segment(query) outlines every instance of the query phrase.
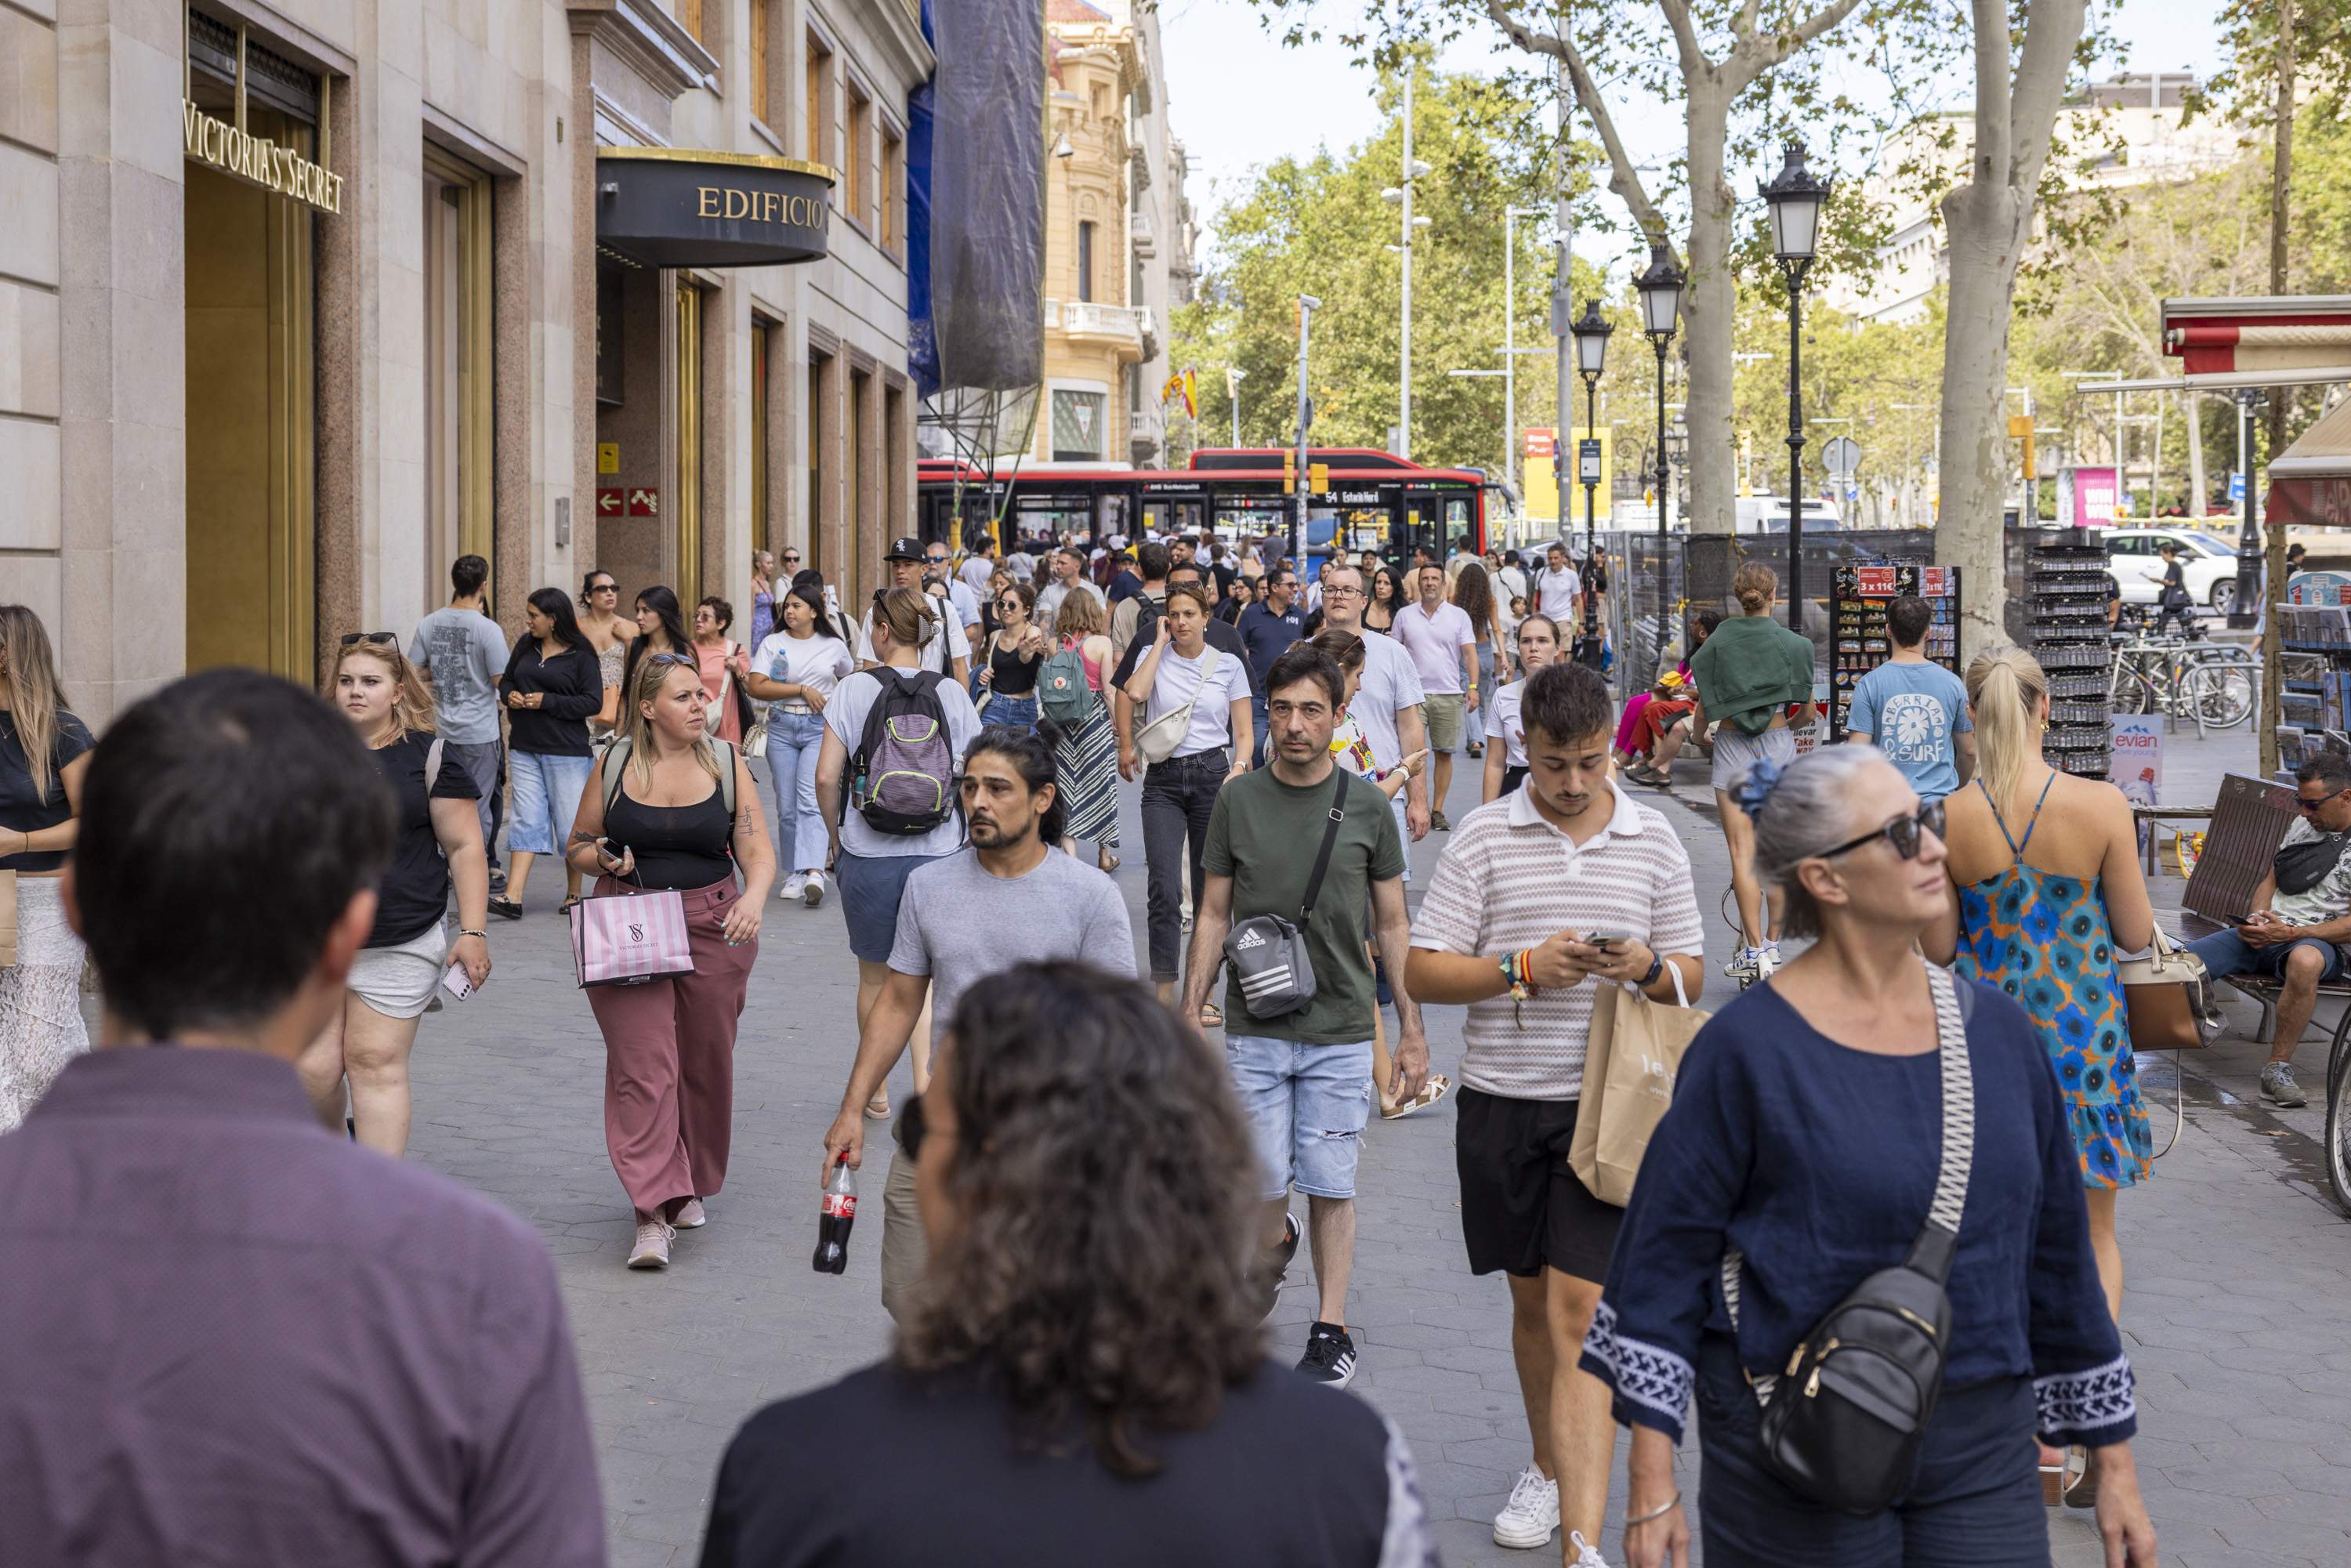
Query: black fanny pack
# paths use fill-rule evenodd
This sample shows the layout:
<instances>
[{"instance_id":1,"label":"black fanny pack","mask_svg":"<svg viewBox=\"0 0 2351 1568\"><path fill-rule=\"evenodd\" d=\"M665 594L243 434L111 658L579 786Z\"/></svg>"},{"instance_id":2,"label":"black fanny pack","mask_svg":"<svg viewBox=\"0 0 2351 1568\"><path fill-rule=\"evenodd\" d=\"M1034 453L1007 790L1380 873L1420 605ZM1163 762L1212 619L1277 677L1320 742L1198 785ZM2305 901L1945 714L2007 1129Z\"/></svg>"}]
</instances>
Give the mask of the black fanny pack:
<instances>
[{"instance_id":1,"label":"black fanny pack","mask_svg":"<svg viewBox=\"0 0 2351 1568\"><path fill-rule=\"evenodd\" d=\"M1971 1163L1974 1107L1964 1025L1974 998L1941 967L1928 967L1937 1019L1942 1088L1942 1143L1936 1187L1928 1219L1902 1264L1868 1275L1801 1338L1782 1375L1749 1376L1761 1406L1760 1447L1766 1468L1788 1487L1822 1505L1858 1516L1874 1515L1894 1503L1910 1485L1923 1436L1938 1397L1951 1338L1951 1312L1947 1292ZM1724 1301L1736 1332L1741 1257L1734 1247L1724 1256Z\"/></svg>"},{"instance_id":2,"label":"black fanny pack","mask_svg":"<svg viewBox=\"0 0 2351 1568\"><path fill-rule=\"evenodd\" d=\"M2299 842L2279 849L2273 859L2275 891L2292 895L2306 893L2319 885L2335 868L2350 838L2337 834L2323 834L2314 840Z\"/></svg>"}]
</instances>

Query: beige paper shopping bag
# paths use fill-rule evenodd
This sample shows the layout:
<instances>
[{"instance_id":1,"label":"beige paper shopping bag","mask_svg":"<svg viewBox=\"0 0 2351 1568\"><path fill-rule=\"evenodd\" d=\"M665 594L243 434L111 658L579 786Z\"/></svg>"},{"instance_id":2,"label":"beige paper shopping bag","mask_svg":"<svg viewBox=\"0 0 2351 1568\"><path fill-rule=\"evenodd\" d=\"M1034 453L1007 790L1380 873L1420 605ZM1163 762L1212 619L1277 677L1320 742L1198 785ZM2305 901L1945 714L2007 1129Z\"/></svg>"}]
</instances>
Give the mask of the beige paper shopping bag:
<instances>
[{"instance_id":1,"label":"beige paper shopping bag","mask_svg":"<svg viewBox=\"0 0 2351 1568\"><path fill-rule=\"evenodd\" d=\"M1594 980L1603 988L1595 1002L1570 1161L1578 1178L1601 1200L1619 1206L1627 1203L1650 1137L1670 1103L1679 1063L1687 1045L1712 1015L1688 1005L1678 970L1669 962L1680 1007L1653 1002L1632 986Z\"/></svg>"}]
</instances>

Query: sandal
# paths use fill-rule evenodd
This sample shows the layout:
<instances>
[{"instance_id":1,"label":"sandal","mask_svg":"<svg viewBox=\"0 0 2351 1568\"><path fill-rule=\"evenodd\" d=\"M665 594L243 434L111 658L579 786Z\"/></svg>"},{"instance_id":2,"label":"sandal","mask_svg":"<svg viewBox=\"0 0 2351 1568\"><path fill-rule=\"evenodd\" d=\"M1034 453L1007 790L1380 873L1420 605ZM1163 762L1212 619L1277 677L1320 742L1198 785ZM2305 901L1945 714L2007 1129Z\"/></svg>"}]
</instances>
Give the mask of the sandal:
<instances>
[{"instance_id":1,"label":"sandal","mask_svg":"<svg viewBox=\"0 0 2351 1568\"><path fill-rule=\"evenodd\" d=\"M583 901L580 894L572 894L566 897L564 901L559 905L559 914L567 914L574 906Z\"/></svg>"},{"instance_id":2,"label":"sandal","mask_svg":"<svg viewBox=\"0 0 2351 1568\"><path fill-rule=\"evenodd\" d=\"M1449 1081L1444 1074L1431 1074L1414 1100L1391 1107L1384 1106L1380 1113L1383 1120L1395 1120L1406 1117L1439 1103L1449 1090Z\"/></svg>"},{"instance_id":3,"label":"sandal","mask_svg":"<svg viewBox=\"0 0 2351 1568\"><path fill-rule=\"evenodd\" d=\"M891 1118L892 1110L885 1090L870 1099L864 1110L865 1119L885 1121Z\"/></svg>"},{"instance_id":4,"label":"sandal","mask_svg":"<svg viewBox=\"0 0 2351 1568\"><path fill-rule=\"evenodd\" d=\"M1098 869L1105 873L1115 873L1119 869L1121 862L1117 854L1098 853Z\"/></svg>"},{"instance_id":5,"label":"sandal","mask_svg":"<svg viewBox=\"0 0 2351 1568\"><path fill-rule=\"evenodd\" d=\"M2068 1509L2089 1510L2095 1508L2098 1490L2098 1469L2094 1450L2080 1447L2068 1448L2068 1464L2074 1454L2082 1456L2078 1476L2065 1484L2064 1490L2064 1504Z\"/></svg>"},{"instance_id":6,"label":"sandal","mask_svg":"<svg viewBox=\"0 0 2351 1568\"><path fill-rule=\"evenodd\" d=\"M1205 1029L1221 1028L1225 1021L1220 1007L1214 1003L1203 1003L1199 1010L1199 1025Z\"/></svg>"},{"instance_id":7,"label":"sandal","mask_svg":"<svg viewBox=\"0 0 2351 1568\"><path fill-rule=\"evenodd\" d=\"M2080 1486L2087 1469L2087 1450L2078 1447L2070 1447L2061 1450L2043 1446L2039 1448L2043 1500L2045 1506L2055 1507L2067 1500L2070 1492Z\"/></svg>"}]
</instances>

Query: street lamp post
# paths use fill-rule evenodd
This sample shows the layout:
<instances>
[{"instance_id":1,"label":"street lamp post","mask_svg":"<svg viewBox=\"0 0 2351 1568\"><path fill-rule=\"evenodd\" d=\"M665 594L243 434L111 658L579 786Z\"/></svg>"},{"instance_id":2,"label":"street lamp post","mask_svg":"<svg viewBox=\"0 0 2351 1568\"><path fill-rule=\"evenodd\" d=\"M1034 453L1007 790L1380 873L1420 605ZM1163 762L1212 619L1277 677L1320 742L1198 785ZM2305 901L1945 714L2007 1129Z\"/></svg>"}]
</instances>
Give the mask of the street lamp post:
<instances>
[{"instance_id":1,"label":"street lamp post","mask_svg":"<svg viewBox=\"0 0 2351 1568\"><path fill-rule=\"evenodd\" d=\"M1308 437L1313 413L1308 381L1308 353L1311 314L1322 305L1318 298L1302 294L1298 297L1300 332L1295 470L1296 497L1292 511L1292 535L1288 554L1292 561L1303 564L1303 544L1308 533L1309 483Z\"/></svg>"},{"instance_id":2,"label":"street lamp post","mask_svg":"<svg viewBox=\"0 0 2351 1568\"><path fill-rule=\"evenodd\" d=\"M1515 221L1520 216L1544 216L1548 209L1539 206L1510 206L1506 208L1504 372L1506 411L1505 477L1523 494L1520 476L1521 444L1516 424L1515 400L1515 362L1519 351L1515 344Z\"/></svg>"},{"instance_id":3,"label":"street lamp post","mask_svg":"<svg viewBox=\"0 0 2351 1568\"><path fill-rule=\"evenodd\" d=\"M1409 459L1411 451L1412 250L1416 228L1428 226L1429 219L1413 214L1413 197L1416 179L1432 172L1432 167L1413 158L1413 102L1416 70L1408 67L1404 87L1402 122L1402 179L1400 184L1382 191L1383 201L1401 207L1400 417L1397 456Z\"/></svg>"},{"instance_id":4,"label":"street lamp post","mask_svg":"<svg viewBox=\"0 0 2351 1568\"><path fill-rule=\"evenodd\" d=\"M1792 140L1785 144L1783 170L1760 192L1770 211L1774 253L1787 279L1790 302L1789 445L1791 466L1789 546L1788 617L1791 629L1802 632L1802 543L1803 493L1802 450L1804 443L1801 393L1801 290L1803 277L1817 252L1819 215L1829 193L1828 185L1813 177L1806 167L1802 142Z\"/></svg>"},{"instance_id":5,"label":"street lamp post","mask_svg":"<svg viewBox=\"0 0 2351 1568\"><path fill-rule=\"evenodd\" d=\"M2235 591L2226 623L2232 629L2245 629L2255 625L2265 602L2262 589L2262 542L2256 518L2254 472L2256 457L2254 413L2267 403L2265 392L2259 388L2240 388L2235 395L2239 417L2239 465L2243 484L2242 509ZM2264 736L2265 755L2275 746L2273 738Z\"/></svg>"},{"instance_id":6,"label":"street lamp post","mask_svg":"<svg viewBox=\"0 0 2351 1568\"><path fill-rule=\"evenodd\" d=\"M1571 325L1578 371L1583 380L1587 395L1586 441L1596 446L1596 386L1604 369L1608 337L1614 326L1600 316L1598 299L1587 299L1584 314ZM1602 662L1601 639L1598 633L1597 593L1588 582L1583 592L1584 610L1583 633L1578 644L1577 660L1597 669ZM1595 496L1599 476L1596 452L1591 464L1584 463L1585 444L1578 443L1578 465L1586 501L1587 565L1596 550Z\"/></svg>"},{"instance_id":7,"label":"street lamp post","mask_svg":"<svg viewBox=\"0 0 2351 1568\"><path fill-rule=\"evenodd\" d=\"M1650 266L1635 283L1642 305L1645 334L1655 350L1657 375L1656 411L1657 559L1656 568L1658 600L1656 632L1656 670L1662 673L1670 616L1667 591L1669 543L1668 517L1671 465L1667 453L1666 389L1667 348L1677 329L1679 298L1685 279L1664 242L1652 242Z\"/></svg>"}]
</instances>

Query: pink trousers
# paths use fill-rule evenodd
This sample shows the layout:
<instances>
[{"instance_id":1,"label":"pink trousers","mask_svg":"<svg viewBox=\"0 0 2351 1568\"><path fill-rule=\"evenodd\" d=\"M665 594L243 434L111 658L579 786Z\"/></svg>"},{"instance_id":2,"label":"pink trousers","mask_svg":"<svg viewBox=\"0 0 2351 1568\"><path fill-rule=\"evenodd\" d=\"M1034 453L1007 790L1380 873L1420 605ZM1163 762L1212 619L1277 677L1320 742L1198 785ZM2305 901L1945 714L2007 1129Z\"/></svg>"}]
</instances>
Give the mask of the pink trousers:
<instances>
[{"instance_id":1,"label":"pink trousers","mask_svg":"<svg viewBox=\"0 0 2351 1568\"><path fill-rule=\"evenodd\" d=\"M685 1197L715 1196L723 1186L731 1137L732 1057L758 943L728 946L721 925L739 890L731 880L682 894L695 967L691 976L589 989L590 1001L607 1045L605 1128L611 1161L635 1209L653 1214ZM600 879L594 891L601 895L623 892L610 877Z\"/></svg>"}]
</instances>

